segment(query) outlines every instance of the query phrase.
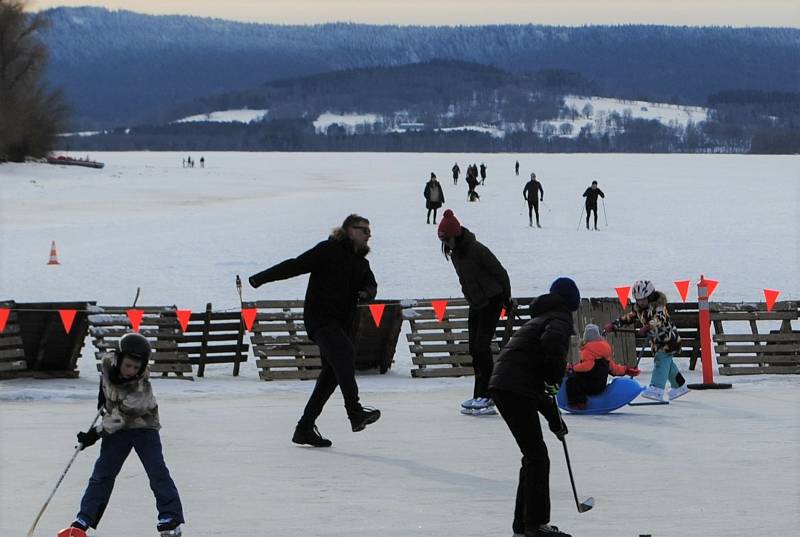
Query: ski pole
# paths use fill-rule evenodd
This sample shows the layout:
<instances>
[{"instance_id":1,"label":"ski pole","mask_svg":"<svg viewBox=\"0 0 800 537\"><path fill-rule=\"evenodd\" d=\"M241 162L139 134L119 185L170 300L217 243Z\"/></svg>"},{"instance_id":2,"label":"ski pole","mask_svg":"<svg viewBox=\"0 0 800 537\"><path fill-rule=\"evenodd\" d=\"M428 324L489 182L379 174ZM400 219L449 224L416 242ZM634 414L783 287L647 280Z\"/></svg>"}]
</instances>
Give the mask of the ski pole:
<instances>
[{"instance_id":1,"label":"ski pole","mask_svg":"<svg viewBox=\"0 0 800 537\"><path fill-rule=\"evenodd\" d=\"M27 537L32 537L39 521L66 475L71 466L75 460L79 452L83 449L83 445L79 443L76 447L71 459L59 478L55 486L37 515L32 525L27 534ZM89 429L93 429L97 421L103 413L102 407L97 413L92 422ZM137 292L137 298L138 296L138 290Z\"/></svg>"},{"instance_id":2,"label":"ski pole","mask_svg":"<svg viewBox=\"0 0 800 537\"><path fill-rule=\"evenodd\" d=\"M551 210L547 204L542 200L540 200L544 207L547 209L548 213L552 212L551 211Z\"/></svg>"},{"instance_id":3,"label":"ski pole","mask_svg":"<svg viewBox=\"0 0 800 537\"><path fill-rule=\"evenodd\" d=\"M604 216L605 226L608 227L607 217L605 205L604 200L604 198L602 198L601 197L604 214Z\"/></svg>"},{"instance_id":4,"label":"ski pole","mask_svg":"<svg viewBox=\"0 0 800 537\"><path fill-rule=\"evenodd\" d=\"M580 230L581 223L583 219L583 216L585 208L582 208L581 213L579 219L578 225L576 229L576 230Z\"/></svg>"}]
</instances>

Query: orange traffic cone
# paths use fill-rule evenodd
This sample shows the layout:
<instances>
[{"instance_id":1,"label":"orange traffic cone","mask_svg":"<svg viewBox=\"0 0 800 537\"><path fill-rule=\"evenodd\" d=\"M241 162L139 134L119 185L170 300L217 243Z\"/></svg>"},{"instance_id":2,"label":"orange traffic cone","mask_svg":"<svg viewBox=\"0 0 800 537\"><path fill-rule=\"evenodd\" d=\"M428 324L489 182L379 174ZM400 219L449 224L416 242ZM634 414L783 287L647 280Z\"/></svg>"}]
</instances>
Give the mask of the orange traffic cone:
<instances>
[{"instance_id":1,"label":"orange traffic cone","mask_svg":"<svg viewBox=\"0 0 800 537\"><path fill-rule=\"evenodd\" d=\"M50 254L49 260L47 264L50 265L58 265L60 264L58 260L57 255L55 241L52 241L51 245Z\"/></svg>"}]
</instances>

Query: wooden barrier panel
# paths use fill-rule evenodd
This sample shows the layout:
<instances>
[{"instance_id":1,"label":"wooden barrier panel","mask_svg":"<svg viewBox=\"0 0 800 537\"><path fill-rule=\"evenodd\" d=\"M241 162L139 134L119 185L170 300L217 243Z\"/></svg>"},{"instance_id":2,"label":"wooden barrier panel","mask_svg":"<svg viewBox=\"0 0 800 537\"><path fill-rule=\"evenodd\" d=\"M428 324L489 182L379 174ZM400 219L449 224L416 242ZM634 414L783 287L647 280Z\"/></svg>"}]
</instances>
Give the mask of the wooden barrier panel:
<instances>
[{"instance_id":1,"label":"wooden barrier panel","mask_svg":"<svg viewBox=\"0 0 800 537\"><path fill-rule=\"evenodd\" d=\"M205 312L195 312L191 314L187 330L176 337L178 351L188 354L190 364L198 365L197 374L198 378L204 376L206 364L216 364L233 363L233 376L239 376L240 363L247 361L249 349L249 345L244 339L246 329L242 320L240 311L224 312L212 312L212 303L208 303Z\"/></svg>"},{"instance_id":2,"label":"wooden barrier panel","mask_svg":"<svg viewBox=\"0 0 800 537\"><path fill-rule=\"evenodd\" d=\"M772 311L768 313L765 303L710 303L711 318L714 328L713 338L720 375L775 374L800 374L800 333L797 323L800 313L797 301L776 302Z\"/></svg>"},{"instance_id":3,"label":"wooden barrier panel","mask_svg":"<svg viewBox=\"0 0 800 537\"><path fill-rule=\"evenodd\" d=\"M188 354L178 349L177 338L181 335L174 306L151 306L143 307L137 306L135 309L145 311L139 332L148 339L153 350L149 366L152 378L159 378L156 374L161 372L161 378L166 378L171 374L176 378L187 380L194 380L191 374L192 368ZM119 338L133 330L126 313L130 307L93 306L89 308L89 332L92 337L92 342L97 350L95 357L100 360L109 355L118 347ZM96 366L100 371L100 362Z\"/></svg>"},{"instance_id":4,"label":"wooden barrier panel","mask_svg":"<svg viewBox=\"0 0 800 537\"><path fill-rule=\"evenodd\" d=\"M0 379L21 377L21 373L26 372L27 366L17 315L14 310L15 304L13 301L0 302L0 307L12 309L4 330L0 335Z\"/></svg>"}]
</instances>

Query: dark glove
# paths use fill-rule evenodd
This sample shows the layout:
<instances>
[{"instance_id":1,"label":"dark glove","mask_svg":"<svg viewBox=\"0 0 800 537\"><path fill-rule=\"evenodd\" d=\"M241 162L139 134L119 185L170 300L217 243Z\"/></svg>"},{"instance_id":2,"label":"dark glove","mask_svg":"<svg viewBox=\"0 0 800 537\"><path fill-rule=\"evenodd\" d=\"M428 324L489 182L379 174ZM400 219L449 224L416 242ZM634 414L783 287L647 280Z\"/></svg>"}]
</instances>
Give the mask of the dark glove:
<instances>
[{"instance_id":1,"label":"dark glove","mask_svg":"<svg viewBox=\"0 0 800 537\"><path fill-rule=\"evenodd\" d=\"M95 428L91 428L86 432L81 432L77 433L77 438L82 450L95 444L100 437L99 434Z\"/></svg>"},{"instance_id":2,"label":"dark glove","mask_svg":"<svg viewBox=\"0 0 800 537\"><path fill-rule=\"evenodd\" d=\"M639 368L635 367L626 367L625 370L625 375L628 375L632 377L639 376L640 372Z\"/></svg>"},{"instance_id":3,"label":"dark glove","mask_svg":"<svg viewBox=\"0 0 800 537\"><path fill-rule=\"evenodd\" d=\"M258 288L259 286L254 279L254 276L250 276L248 279L249 284L254 288Z\"/></svg>"},{"instance_id":4,"label":"dark glove","mask_svg":"<svg viewBox=\"0 0 800 537\"><path fill-rule=\"evenodd\" d=\"M561 417L559 413L556 417L558 419L552 419L548 421L549 428L559 440L563 440L563 439L568 433L568 429L566 424Z\"/></svg>"},{"instance_id":5,"label":"dark glove","mask_svg":"<svg viewBox=\"0 0 800 537\"><path fill-rule=\"evenodd\" d=\"M359 303L363 303L370 302L371 298L369 293L363 290L358 292L358 301Z\"/></svg>"},{"instance_id":6,"label":"dark glove","mask_svg":"<svg viewBox=\"0 0 800 537\"><path fill-rule=\"evenodd\" d=\"M613 322L610 322L604 325L604 332L609 333L614 333L616 328Z\"/></svg>"},{"instance_id":7,"label":"dark glove","mask_svg":"<svg viewBox=\"0 0 800 537\"><path fill-rule=\"evenodd\" d=\"M644 325L638 329L637 332L637 336L640 337L645 337L648 333L650 330L650 326L648 325Z\"/></svg>"}]
</instances>

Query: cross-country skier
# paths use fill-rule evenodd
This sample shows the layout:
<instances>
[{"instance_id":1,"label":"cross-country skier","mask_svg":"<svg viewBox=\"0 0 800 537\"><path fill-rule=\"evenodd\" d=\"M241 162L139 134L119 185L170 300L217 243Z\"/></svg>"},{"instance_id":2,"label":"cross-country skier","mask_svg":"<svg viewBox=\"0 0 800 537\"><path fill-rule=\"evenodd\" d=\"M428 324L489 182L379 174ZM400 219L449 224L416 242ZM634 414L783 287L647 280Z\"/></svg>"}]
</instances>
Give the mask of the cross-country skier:
<instances>
[{"instance_id":1,"label":"cross-country skier","mask_svg":"<svg viewBox=\"0 0 800 537\"><path fill-rule=\"evenodd\" d=\"M670 319L667 304L667 299L664 293L656 290L653 283L648 280L638 280L633 284L632 293L635 302L631 311L605 326L605 331L609 333L624 325L634 324L637 320L641 325L638 335L648 337L654 354L654 367L649 386L642 392L642 396L659 401L663 400L665 386L668 379L672 388L667 396L672 400L687 394L689 390L684 379L672 357L681 350L681 340L676 327Z\"/></svg>"},{"instance_id":2,"label":"cross-country skier","mask_svg":"<svg viewBox=\"0 0 800 537\"><path fill-rule=\"evenodd\" d=\"M249 283L256 288L266 283L310 273L304 304L304 323L309 337L319 346L322 366L319 376L292 438L293 443L329 448L333 442L321 436L315 424L326 403L338 385L342 393L352 432L358 432L379 419L381 411L360 405L355 374L355 354L352 329L358 303L373 300L377 292L377 284L366 257L370 250L368 244L371 234L369 220L356 214L347 216L340 227L334 229L328 238L296 258L286 260L249 278Z\"/></svg>"},{"instance_id":3,"label":"cross-country skier","mask_svg":"<svg viewBox=\"0 0 800 537\"><path fill-rule=\"evenodd\" d=\"M566 390L569 406L576 409L586 409L587 395L596 395L601 393L606 389L608 375L617 376L638 376L640 372L638 368L625 366L617 363L613 360L611 346L600 333L599 327L594 324L586 324L580 352L580 361L576 364L567 366Z\"/></svg>"},{"instance_id":4,"label":"cross-country skier","mask_svg":"<svg viewBox=\"0 0 800 537\"><path fill-rule=\"evenodd\" d=\"M82 450L102 439L100 453L80 505L80 511L71 526L84 532L90 527L96 528L108 504L114 485L115 480L131 450L135 450L146 471L155 498L158 511L157 530L165 537L177 537L181 535L180 524L184 523L182 504L177 490L164 461L159 433L160 426L157 403L149 379L148 362L151 350L148 340L138 333L128 333L119 340L119 348L112 357L107 357L102 360L100 387L98 398L98 409L105 409L100 425L85 432L79 432L77 436Z\"/></svg>"},{"instance_id":5,"label":"cross-country skier","mask_svg":"<svg viewBox=\"0 0 800 537\"><path fill-rule=\"evenodd\" d=\"M586 229L589 230L589 217L591 212L594 211L594 229L597 230L597 221L598 217L597 208L598 210L597 202L598 196L603 198L605 197L603 191L598 188L598 184L596 180L591 182L591 186L586 189L582 196L586 198L585 202L586 220Z\"/></svg>"},{"instance_id":6,"label":"cross-country skier","mask_svg":"<svg viewBox=\"0 0 800 537\"><path fill-rule=\"evenodd\" d=\"M544 192L541 183L536 178L536 174L531 172L530 179L526 184L523 190L523 198L527 201L529 212L529 226L533 227L533 214L535 211L536 221L536 227L541 228L539 217L538 205L539 201L543 201Z\"/></svg>"},{"instance_id":7,"label":"cross-country skier","mask_svg":"<svg viewBox=\"0 0 800 537\"><path fill-rule=\"evenodd\" d=\"M442 243L442 251L445 257L452 262L459 279L464 296L469 305L468 324L469 350L475 375L473 397L462 403L462 412L466 414L490 414L495 412L488 387L494 364L491 347L503 306L511 312L511 288L508 273L490 250L476 239L474 233L461 225L451 209L446 209L439 225L438 236Z\"/></svg>"},{"instance_id":8,"label":"cross-country skier","mask_svg":"<svg viewBox=\"0 0 800 537\"><path fill-rule=\"evenodd\" d=\"M566 276L552 282L549 293L540 296L531 303L531 317L511 338L500 353L489 386L496 405L523 454L518 484L512 529L515 534L523 534L527 537L571 537L550 524L549 459L538 415L545 417L552 432L561 440L568 431L557 407L554 396L564 375L571 336L574 332L572 313L578 309L580 302L580 293L574 281Z\"/></svg>"},{"instance_id":9,"label":"cross-country skier","mask_svg":"<svg viewBox=\"0 0 800 537\"><path fill-rule=\"evenodd\" d=\"M430 179L426 184L423 193L426 201L427 217L426 223L431 224L430 220L431 212L433 212L433 224L436 224L437 211L445 202L443 190L436 177L435 173L431 172Z\"/></svg>"}]
</instances>

